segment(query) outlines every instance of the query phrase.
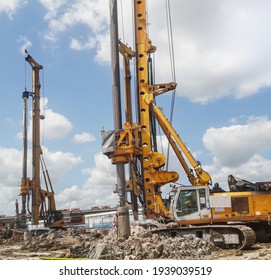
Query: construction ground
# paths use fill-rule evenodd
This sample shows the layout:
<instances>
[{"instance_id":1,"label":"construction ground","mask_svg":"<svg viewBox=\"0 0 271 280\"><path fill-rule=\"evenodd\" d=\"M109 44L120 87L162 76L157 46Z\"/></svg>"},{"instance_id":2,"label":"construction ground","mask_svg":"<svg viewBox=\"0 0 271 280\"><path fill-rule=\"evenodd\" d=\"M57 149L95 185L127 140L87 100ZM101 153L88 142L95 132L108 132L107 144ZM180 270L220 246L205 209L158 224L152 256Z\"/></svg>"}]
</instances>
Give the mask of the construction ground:
<instances>
[{"instance_id":1,"label":"construction ground","mask_svg":"<svg viewBox=\"0 0 271 280\"><path fill-rule=\"evenodd\" d=\"M131 227L131 235L128 239L122 238L118 238L112 229L88 229L82 228L52 231L44 233L38 236L29 236L22 232L14 230L10 230L2 233L0 237L0 260L10 260L27 259L31 260L38 259L70 258L83 259L132 260L153 259L198 260L271 260L271 243L256 243L249 250L227 249L219 249L212 244L202 239L195 238L169 237L165 237L152 233L140 226L136 225Z\"/></svg>"}]
</instances>

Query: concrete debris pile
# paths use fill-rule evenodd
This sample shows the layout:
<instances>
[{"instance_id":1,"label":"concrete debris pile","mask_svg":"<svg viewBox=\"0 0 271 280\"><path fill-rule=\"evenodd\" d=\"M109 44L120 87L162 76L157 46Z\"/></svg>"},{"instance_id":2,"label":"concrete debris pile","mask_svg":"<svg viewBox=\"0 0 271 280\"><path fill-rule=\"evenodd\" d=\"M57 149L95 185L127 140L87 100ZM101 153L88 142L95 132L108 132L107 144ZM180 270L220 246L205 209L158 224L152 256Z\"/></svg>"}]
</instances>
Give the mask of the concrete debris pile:
<instances>
[{"instance_id":1,"label":"concrete debris pile","mask_svg":"<svg viewBox=\"0 0 271 280\"><path fill-rule=\"evenodd\" d=\"M32 237L27 241L25 241L21 248L22 251L37 252L37 251L42 252L59 252L57 257L74 258L86 258L89 251L90 246L97 243L101 239L108 234L108 230L100 230L88 231L85 229L70 229L66 230L60 230L49 232L44 233L36 237Z\"/></svg>"},{"instance_id":2,"label":"concrete debris pile","mask_svg":"<svg viewBox=\"0 0 271 280\"><path fill-rule=\"evenodd\" d=\"M128 239L122 238L118 238L112 230L106 230L102 229L98 230L75 229L64 231L55 231L43 234L37 237L33 237L29 240L24 242L21 250L32 252L36 252L63 251L57 257L76 258L105 259L112 260L120 260L124 259L131 260L154 259L206 259L216 247L204 240L196 238L185 238L179 237L169 238L154 234L140 226L133 226L131 230L131 235Z\"/></svg>"},{"instance_id":3,"label":"concrete debris pile","mask_svg":"<svg viewBox=\"0 0 271 280\"><path fill-rule=\"evenodd\" d=\"M157 259L205 259L216 247L202 239L191 237L186 238L180 237L165 237L151 232L141 227L134 227L132 230L132 234L128 239L120 238L112 242L112 236L108 235L103 238L97 245L92 247L88 257L94 259L100 259L123 260L121 259L132 260Z\"/></svg>"}]
</instances>

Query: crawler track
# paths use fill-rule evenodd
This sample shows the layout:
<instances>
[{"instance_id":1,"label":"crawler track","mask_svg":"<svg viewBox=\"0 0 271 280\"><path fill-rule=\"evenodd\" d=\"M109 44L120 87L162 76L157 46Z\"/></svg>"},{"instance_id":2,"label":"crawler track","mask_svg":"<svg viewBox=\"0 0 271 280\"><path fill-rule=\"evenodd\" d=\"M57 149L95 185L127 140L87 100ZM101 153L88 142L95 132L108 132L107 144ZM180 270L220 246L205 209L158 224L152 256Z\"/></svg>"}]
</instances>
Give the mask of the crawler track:
<instances>
[{"instance_id":1,"label":"crawler track","mask_svg":"<svg viewBox=\"0 0 271 280\"><path fill-rule=\"evenodd\" d=\"M199 226L185 227L163 228L151 230L151 232L173 237L178 236L186 237L193 236L205 239L209 241L214 243L217 247L225 249L229 249L233 248L240 249L248 249L254 244L256 240L256 236L254 232L250 227L243 225L212 225L208 226Z\"/></svg>"}]
</instances>

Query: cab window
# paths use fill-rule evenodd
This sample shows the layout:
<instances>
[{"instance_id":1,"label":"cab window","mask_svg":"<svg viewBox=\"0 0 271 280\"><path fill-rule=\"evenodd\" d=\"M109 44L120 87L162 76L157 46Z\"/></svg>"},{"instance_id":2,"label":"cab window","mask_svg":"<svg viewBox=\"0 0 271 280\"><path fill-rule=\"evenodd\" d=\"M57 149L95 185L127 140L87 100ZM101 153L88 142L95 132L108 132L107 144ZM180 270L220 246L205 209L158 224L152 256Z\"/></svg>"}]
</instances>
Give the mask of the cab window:
<instances>
[{"instance_id":1,"label":"cab window","mask_svg":"<svg viewBox=\"0 0 271 280\"><path fill-rule=\"evenodd\" d=\"M179 195L177 203L177 208L181 215L182 216L193 213L198 211L197 194L196 190L182 190Z\"/></svg>"},{"instance_id":2,"label":"cab window","mask_svg":"<svg viewBox=\"0 0 271 280\"><path fill-rule=\"evenodd\" d=\"M207 207L206 202L206 193L205 189L199 189L199 198L200 206L200 210L205 209Z\"/></svg>"}]
</instances>

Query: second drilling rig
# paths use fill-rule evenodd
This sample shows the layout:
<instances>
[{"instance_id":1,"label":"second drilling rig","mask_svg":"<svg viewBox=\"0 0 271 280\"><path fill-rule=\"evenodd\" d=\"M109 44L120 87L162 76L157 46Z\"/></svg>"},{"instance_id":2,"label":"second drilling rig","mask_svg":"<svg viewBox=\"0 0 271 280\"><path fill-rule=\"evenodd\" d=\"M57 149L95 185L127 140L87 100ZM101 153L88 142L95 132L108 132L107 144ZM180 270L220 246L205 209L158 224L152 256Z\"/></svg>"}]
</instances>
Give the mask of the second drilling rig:
<instances>
[{"instance_id":1,"label":"second drilling rig","mask_svg":"<svg viewBox=\"0 0 271 280\"><path fill-rule=\"evenodd\" d=\"M67 216L64 216L61 210L56 209L55 195L50 176L46 166L40 142L40 120L44 119L44 115L41 115L40 102L41 97L40 92L41 85L40 82L40 71L44 68L26 51L27 55L25 59L31 67L32 71L32 92L25 90L22 95L24 105L23 124L23 162L21 184L20 188L21 204L21 214L17 208L17 226L20 228L27 228L27 224L35 225L38 226L41 220L47 228L56 228L67 227L73 225L85 224L85 218L83 213L71 213ZM28 145L27 128L28 100L30 96L32 99L32 178L30 179L27 174L27 157ZM43 180L45 185L45 189L41 187L41 173L43 176Z\"/></svg>"}]
</instances>

